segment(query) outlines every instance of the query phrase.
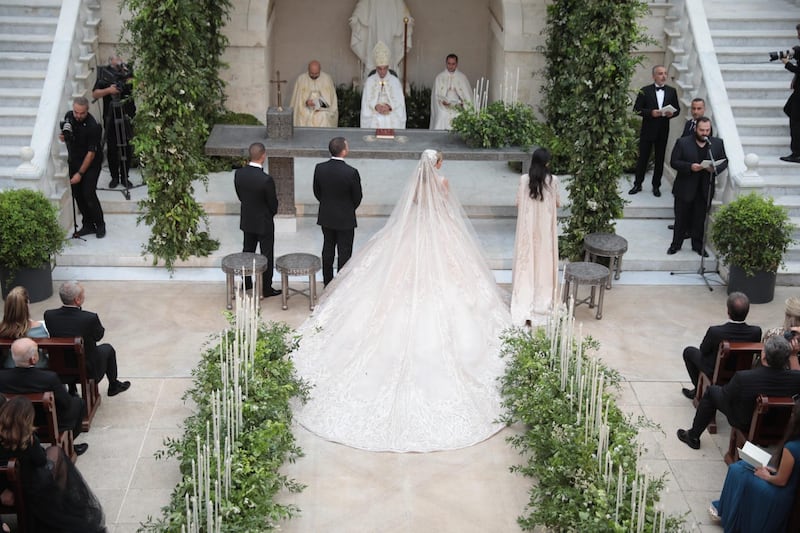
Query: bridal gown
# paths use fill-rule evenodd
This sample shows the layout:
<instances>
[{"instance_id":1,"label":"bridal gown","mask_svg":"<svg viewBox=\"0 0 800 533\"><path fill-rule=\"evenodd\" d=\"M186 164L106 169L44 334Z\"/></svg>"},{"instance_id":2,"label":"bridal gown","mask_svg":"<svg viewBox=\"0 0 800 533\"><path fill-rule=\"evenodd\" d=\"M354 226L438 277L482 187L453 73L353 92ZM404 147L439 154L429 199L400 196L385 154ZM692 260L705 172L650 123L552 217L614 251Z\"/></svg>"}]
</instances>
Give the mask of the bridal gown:
<instances>
[{"instance_id":1,"label":"bridal gown","mask_svg":"<svg viewBox=\"0 0 800 533\"><path fill-rule=\"evenodd\" d=\"M422 452L462 448L486 439L502 428L498 377L503 373L505 362L500 358L501 334L511 323L507 304L485 260L472 229L453 193L448 191L435 171L436 152L427 149L385 227L373 236L329 284L314 312L299 329L301 341L292 356L299 376L311 383L310 400L296 409L298 423L324 439L371 451Z\"/></svg>"}]
</instances>

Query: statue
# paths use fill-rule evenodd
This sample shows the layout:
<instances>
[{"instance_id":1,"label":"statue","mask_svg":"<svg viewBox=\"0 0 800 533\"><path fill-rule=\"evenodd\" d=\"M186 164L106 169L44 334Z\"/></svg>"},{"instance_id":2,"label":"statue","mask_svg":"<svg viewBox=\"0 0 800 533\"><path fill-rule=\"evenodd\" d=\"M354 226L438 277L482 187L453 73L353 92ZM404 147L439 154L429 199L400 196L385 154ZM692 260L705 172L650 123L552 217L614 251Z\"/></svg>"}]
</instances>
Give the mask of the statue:
<instances>
[{"instance_id":1,"label":"statue","mask_svg":"<svg viewBox=\"0 0 800 533\"><path fill-rule=\"evenodd\" d=\"M364 65L363 77L376 67L371 53L378 42L383 42L388 46L392 58L396 61L389 67L397 71L402 71L399 67L406 52L403 48L404 32L404 18L408 17L407 47L411 49L412 43L411 37L414 21L404 1L400 0L359 0L349 20L352 32L351 39L351 49L359 58Z\"/></svg>"}]
</instances>

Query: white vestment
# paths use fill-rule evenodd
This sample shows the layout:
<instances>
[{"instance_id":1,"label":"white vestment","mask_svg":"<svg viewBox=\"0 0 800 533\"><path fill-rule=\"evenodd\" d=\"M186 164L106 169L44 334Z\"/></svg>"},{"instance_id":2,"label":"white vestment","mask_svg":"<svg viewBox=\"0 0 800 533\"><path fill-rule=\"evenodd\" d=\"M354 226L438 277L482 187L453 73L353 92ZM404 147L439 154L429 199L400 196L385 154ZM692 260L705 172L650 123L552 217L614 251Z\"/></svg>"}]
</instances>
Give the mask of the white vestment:
<instances>
[{"instance_id":1,"label":"white vestment","mask_svg":"<svg viewBox=\"0 0 800 533\"><path fill-rule=\"evenodd\" d=\"M403 0L359 0L349 20L351 31L351 49L365 66L363 75L372 71L376 66L372 55L374 47L379 41L384 43L389 49L394 62L391 66L394 70L400 72L399 66L405 53L403 49L404 17L409 17L407 40L407 46L410 50L412 46L411 38L414 20Z\"/></svg>"},{"instance_id":2,"label":"white vestment","mask_svg":"<svg viewBox=\"0 0 800 533\"><path fill-rule=\"evenodd\" d=\"M301 127L323 127L334 128L338 126L338 102L335 87L331 77L322 71L316 80L311 78L307 72L298 76L294 88L291 103L293 110L294 126ZM314 100L314 107L309 107L305 104L307 100Z\"/></svg>"},{"instance_id":3,"label":"white vestment","mask_svg":"<svg viewBox=\"0 0 800 533\"><path fill-rule=\"evenodd\" d=\"M505 362L500 356L503 330L511 324L508 306L483 255L471 225L453 192L447 190L435 169L436 152L427 149L384 228L356 253L326 288L312 315L298 328L299 344L291 356L298 375L311 385L309 402L295 407L296 419L303 427L326 439L369 451L422 452L468 447L493 435L504 426L498 419L503 412L498 377L504 374Z\"/></svg>"},{"instance_id":4,"label":"white vestment","mask_svg":"<svg viewBox=\"0 0 800 533\"><path fill-rule=\"evenodd\" d=\"M402 87L397 77L387 72L385 78L380 78L377 72L369 77L363 87L361 108L360 123L360 128L381 128L406 129L406 112L405 101ZM383 115L375 111L375 106L380 103L388 103L392 109L391 114Z\"/></svg>"},{"instance_id":5,"label":"white vestment","mask_svg":"<svg viewBox=\"0 0 800 533\"><path fill-rule=\"evenodd\" d=\"M436 76L431 98L431 110L430 129L441 130L450 130L452 119L457 116L463 106L472 99L473 95L471 86L466 76L458 70L452 73L446 70ZM441 102L449 102L449 107Z\"/></svg>"}]
</instances>

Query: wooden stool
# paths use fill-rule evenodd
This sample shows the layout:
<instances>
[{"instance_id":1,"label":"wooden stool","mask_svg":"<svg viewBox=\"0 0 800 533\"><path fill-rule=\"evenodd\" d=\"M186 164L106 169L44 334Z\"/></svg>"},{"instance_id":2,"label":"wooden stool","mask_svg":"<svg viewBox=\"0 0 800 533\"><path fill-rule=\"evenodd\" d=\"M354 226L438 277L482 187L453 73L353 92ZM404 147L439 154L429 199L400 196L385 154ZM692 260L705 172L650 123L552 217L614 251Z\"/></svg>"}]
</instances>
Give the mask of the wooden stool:
<instances>
[{"instance_id":1,"label":"wooden stool","mask_svg":"<svg viewBox=\"0 0 800 533\"><path fill-rule=\"evenodd\" d=\"M264 255L248 252L241 252L239 253L229 254L222 259L221 267L226 276L226 305L227 309L232 309L232 303L235 298L234 283L234 275L249 276L253 276L253 295L262 296L262 274L266 271L268 264L268 259Z\"/></svg>"},{"instance_id":2,"label":"wooden stool","mask_svg":"<svg viewBox=\"0 0 800 533\"><path fill-rule=\"evenodd\" d=\"M304 253L290 253L277 258L275 262L276 270L281 273L282 296L282 310L288 310L288 304L289 292L291 291L297 294L303 294L309 297L309 309L313 312L316 301L316 272L321 269L321 262L320 258L312 254ZM288 275L307 275L309 278L309 288L307 292L289 287Z\"/></svg>"},{"instance_id":3,"label":"wooden stool","mask_svg":"<svg viewBox=\"0 0 800 533\"><path fill-rule=\"evenodd\" d=\"M610 275L609 269L602 265L589 262L576 262L566 264L564 278L564 303L568 302L570 291L574 302L574 308L583 303L587 303L590 308L595 307L595 286L599 286L599 296L596 317L598 320L602 318L602 310L604 294L606 283ZM577 300L577 295L580 284L587 284L591 285L591 289L590 296L582 300Z\"/></svg>"},{"instance_id":4,"label":"wooden stool","mask_svg":"<svg viewBox=\"0 0 800 533\"><path fill-rule=\"evenodd\" d=\"M584 241L585 256L584 260L588 262L593 262L596 257L607 257L610 259L609 264L609 270L615 272L614 279L619 279L621 270L622 257L628 248L628 243L626 239L615 234L603 233L593 233L585 236ZM611 290L612 282L610 272L609 273L606 288Z\"/></svg>"}]
</instances>

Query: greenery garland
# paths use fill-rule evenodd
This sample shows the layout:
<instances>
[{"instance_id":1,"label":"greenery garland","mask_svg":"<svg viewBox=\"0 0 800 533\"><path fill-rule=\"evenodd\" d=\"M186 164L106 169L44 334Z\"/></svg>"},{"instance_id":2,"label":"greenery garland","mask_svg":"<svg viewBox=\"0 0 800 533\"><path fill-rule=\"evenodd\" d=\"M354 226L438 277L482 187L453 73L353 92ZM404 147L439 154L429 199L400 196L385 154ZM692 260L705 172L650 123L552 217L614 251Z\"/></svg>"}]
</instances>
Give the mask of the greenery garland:
<instances>
[{"instance_id":1,"label":"greenery garland","mask_svg":"<svg viewBox=\"0 0 800 533\"><path fill-rule=\"evenodd\" d=\"M293 398L305 398L308 387L295 377L294 366L287 356L295 347L297 341L290 337L290 329L287 325L274 323L267 325L260 323L257 335L254 364L255 373L248 383L248 393L244 403L242 431L234 451L231 495L222 503L222 531L240 533L259 533L277 528L279 521L293 517L298 511L297 506L278 503L275 498L280 491L300 492L303 486L279 471L286 461L292 462L302 454L291 431L292 414L289 401ZM222 388L220 364L222 345L230 345L235 335L234 331L226 331L218 343L206 351L197 367L193 370L194 384L183 396L196 405L196 413L185 420L183 437L165 440L165 450L157 452L156 457L178 457L183 478L173 491L169 504L162 509L162 516L157 519L150 518L142 525L145 531L179 533L187 521L187 496L193 493L192 463L197 457L197 438L204 439L212 416L212 392Z\"/></svg>"},{"instance_id":2,"label":"greenery garland","mask_svg":"<svg viewBox=\"0 0 800 533\"><path fill-rule=\"evenodd\" d=\"M572 259L582 256L584 236L594 232L613 232L615 219L622 217L623 201L618 194L617 183L626 166L626 151L637 138L629 119L631 113L630 84L636 67L642 58L632 52L648 40L638 20L648 11L647 3L640 0L555 0L547 8L547 43L544 51L547 62L544 90L544 111L551 130L549 137L542 142L554 153L559 171L573 175L566 185L570 195L570 214L559 249L562 255Z\"/></svg>"},{"instance_id":3,"label":"greenery garland","mask_svg":"<svg viewBox=\"0 0 800 533\"><path fill-rule=\"evenodd\" d=\"M228 42L222 33L231 5L228 0L123 0L123 6L131 12L131 17L123 27L130 33L132 53L136 63L135 95L137 100L136 133L133 142L148 189L148 197L139 204L142 213L137 220L151 226L151 234L143 252L152 254L154 265L161 259L170 271L178 259L184 260L192 256L207 256L219 247L219 243L208 234L208 215L194 197L194 182L198 180L207 187L208 173L203 148L216 115L223 107L223 85L218 76L218 70L223 66L219 57Z\"/></svg>"}]
</instances>

